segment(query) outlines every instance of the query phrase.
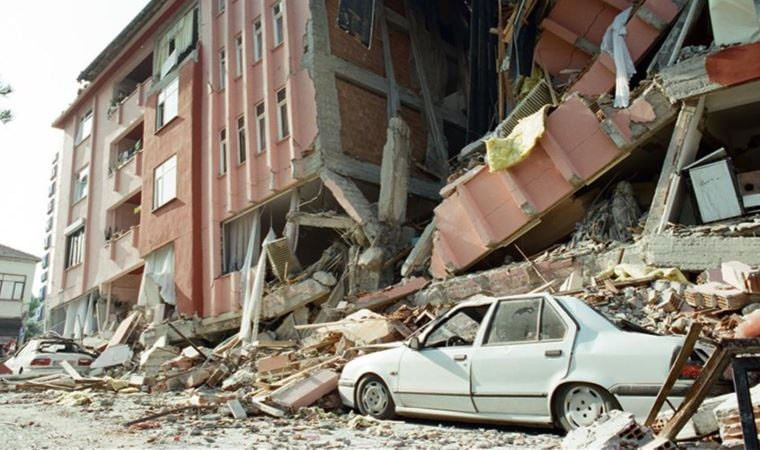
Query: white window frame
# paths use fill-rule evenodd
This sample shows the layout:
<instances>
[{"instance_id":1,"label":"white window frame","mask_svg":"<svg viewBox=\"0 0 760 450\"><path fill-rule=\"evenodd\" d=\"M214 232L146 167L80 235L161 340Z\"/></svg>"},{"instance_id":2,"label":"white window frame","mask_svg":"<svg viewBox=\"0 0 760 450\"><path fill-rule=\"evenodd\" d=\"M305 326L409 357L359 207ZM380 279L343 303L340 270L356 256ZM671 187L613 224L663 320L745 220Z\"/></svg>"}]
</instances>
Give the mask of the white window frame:
<instances>
[{"instance_id":1,"label":"white window frame","mask_svg":"<svg viewBox=\"0 0 760 450\"><path fill-rule=\"evenodd\" d=\"M236 76L242 76L243 72L244 61L243 54L244 56L243 49L243 40L242 35L238 35L235 39L236 61Z\"/></svg>"},{"instance_id":2,"label":"white window frame","mask_svg":"<svg viewBox=\"0 0 760 450\"><path fill-rule=\"evenodd\" d=\"M272 5L273 25L273 46L276 47L284 42L284 16L283 5L281 1L278 1Z\"/></svg>"},{"instance_id":3,"label":"white window frame","mask_svg":"<svg viewBox=\"0 0 760 450\"><path fill-rule=\"evenodd\" d=\"M76 179L74 181L74 189L72 197L73 202L71 203L76 203L83 199L87 197L88 191L89 167L90 166L86 166L79 170L76 175Z\"/></svg>"},{"instance_id":4,"label":"white window frame","mask_svg":"<svg viewBox=\"0 0 760 450\"><path fill-rule=\"evenodd\" d=\"M241 115L237 120L237 143L238 163L241 164L245 163L247 159L246 148L247 138L246 140L245 120L245 116Z\"/></svg>"},{"instance_id":5,"label":"white window frame","mask_svg":"<svg viewBox=\"0 0 760 450\"><path fill-rule=\"evenodd\" d=\"M179 77L175 77L172 81L167 84L159 93L157 102L156 113L156 130L159 130L173 119L178 116L178 99Z\"/></svg>"},{"instance_id":6,"label":"white window frame","mask_svg":"<svg viewBox=\"0 0 760 450\"><path fill-rule=\"evenodd\" d=\"M257 148L257 154L263 153L266 147L266 108L264 102L260 102L260 103L256 105L256 126Z\"/></svg>"},{"instance_id":7,"label":"white window frame","mask_svg":"<svg viewBox=\"0 0 760 450\"><path fill-rule=\"evenodd\" d=\"M219 89L221 90L226 88L227 68L226 56L226 52L223 46L218 52L219 76L220 77L219 82Z\"/></svg>"},{"instance_id":8,"label":"white window frame","mask_svg":"<svg viewBox=\"0 0 760 450\"><path fill-rule=\"evenodd\" d=\"M276 90L277 110L278 132L278 139L284 139L290 135L290 130L288 116L287 87L284 87L277 91Z\"/></svg>"},{"instance_id":9,"label":"white window frame","mask_svg":"<svg viewBox=\"0 0 760 450\"><path fill-rule=\"evenodd\" d=\"M163 206L176 198L177 184L177 155L175 154L154 169L153 186L153 209L155 210Z\"/></svg>"},{"instance_id":10,"label":"white window frame","mask_svg":"<svg viewBox=\"0 0 760 450\"><path fill-rule=\"evenodd\" d=\"M26 276L24 275L0 273L0 300L9 301L22 301L26 285ZM6 297L4 294L9 289L10 297Z\"/></svg>"},{"instance_id":11,"label":"white window frame","mask_svg":"<svg viewBox=\"0 0 760 450\"><path fill-rule=\"evenodd\" d=\"M83 260L84 234L85 228L83 224L66 235L65 262L65 269L67 269L79 265Z\"/></svg>"},{"instance_id":12,"label":"white window frame","mask_svg":"<svg viewBox=\"0 0 760 450\"><path fill-rule=\"evenodd\" d=\"M93 118L93 110L91 109L81 117L78 122L76 131L75 140L75 145L79 144L91 135L92 130Z\"/></svg>"},{"instance_id":13,"label":"white window frame","mask_svg":"<svg viewBox=\"0 0 760 450\"><path fill-rule=\"evenodd\" d=\"M217 14L220 14L224 12L226 8L226 0L217 0Z\"/></svg>"},{"instance_id":14,"label":"white window frame","mask_svg":"<svg viewBox=\"0 0 760 450\"><path fill-rule=\"evenodd\" d=\"M253 59L255 63L261 60L263 56L263 31L261 19L259 18L254 22L253 27Z\"/></svg>"},{"instance_id":15,"label":"white window frame","mask_svg":"<svg viewBox=\"0 0 760 450\"><path fill-rule=\"evenodd\" d=\"M228 149L227 142L226 129L224 128L220 130L219 137L219 175L224 175L227 171L227 157Z\"/></svg>"}]
</instances>

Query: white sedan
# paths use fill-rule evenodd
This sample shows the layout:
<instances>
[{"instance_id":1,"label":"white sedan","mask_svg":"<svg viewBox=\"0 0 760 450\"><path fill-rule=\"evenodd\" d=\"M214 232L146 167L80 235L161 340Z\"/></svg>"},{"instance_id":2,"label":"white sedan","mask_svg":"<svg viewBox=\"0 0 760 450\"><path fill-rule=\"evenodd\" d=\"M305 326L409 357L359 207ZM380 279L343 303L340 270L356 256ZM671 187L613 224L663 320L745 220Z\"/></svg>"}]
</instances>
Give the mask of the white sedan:
<instances>
[{"instance_id":1,"label":"white sedan","mask_svg":"<svg viewBox=\"0 0 760 450\"><path fill-rule=\"evenodd\" d=\"M602 414L611 409L623 409L645 418L683 342L683 337L653 335L622 330L579 299L539 294L499 298L483 297L463 302L435 320L421 333L395 348L359 357L346 364L339 381L339 393L344 404L364 414L383 419L399 415L477 421L556 425L568 430L591 424ZM671 392L670 403L677 407L693 381L681 378ZM683 372L699 370L697 361L691 361Z\"/></svg>"},{"instance_id":2,"label":"white sedan","mask_svg":"<svg viewBox=\"0 0 760 450\"><path fill-rule=\"evenodd\" d=\"M60 363L65 360L76 370L81 373L88 371L92 362L97 356L87 351L75 342L71 340L54 337L48 338L36 338L31 340L18 350L14 356L7 360L5 364L13 374L22 375L44 375L64 371Z\"/></svg>"}]
</instances>

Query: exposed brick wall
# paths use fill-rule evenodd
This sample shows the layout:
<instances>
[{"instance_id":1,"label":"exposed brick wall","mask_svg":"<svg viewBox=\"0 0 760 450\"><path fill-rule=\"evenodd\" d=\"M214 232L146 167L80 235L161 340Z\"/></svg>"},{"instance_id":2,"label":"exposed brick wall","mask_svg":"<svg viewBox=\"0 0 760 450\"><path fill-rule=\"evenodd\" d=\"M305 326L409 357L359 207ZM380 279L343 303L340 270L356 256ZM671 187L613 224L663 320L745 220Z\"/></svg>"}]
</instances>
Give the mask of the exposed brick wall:
<instances>
[{"instance_id":1,"label":"exposed brick wall","mask_svg":"<svg viewBox=\"0 0 760 450\"><path fill-rule=\"evenodd\" d=\"M373 27L373 36L369 50L360 43L357 39L341 30L337 24L337 16L339 0L326 0L326 4L331 52L336 56L352 62L358 66L368 69L384 77L385 75L383 56L382 37L378 26Z\"/></svg>"},{"instance_id":2,"label":"exposed brick wall","mask_svg":"<svg viewBox=\"0 0 760 450\"><path fill-rule=\"evenodd\" d=\"M405 31L396 29L393 27L389 27L388 32L392 50L393 70L398 84L419 94L419 86L413 81L412 74L413 67L411 63L411 45L410 36Z\"/></svg>"},{"instance_id":3,"label":"exposed brick wall","mask_svg":"<svg viewBox=\"0 0 760 450\"><path fill-rule=\"evenodd\" d=\"M375 94L344 80L336 79L336 85L340 110L341 124L341 139L343 152L359 160L380 165L382 158L382 149L385 143L386 135L386 100L384 96Z\"/></svg>"},{"instance_id":4,"label":"exposed brick wall","mask_svg":"<svg viewBox=\"0 0 760 450\"><path fill-rule=\"evenodd\" d=\"M336 85L340 107L342 151L347 154L359 160L376 164L381 164L382 158L382 150L386 140L387 114L386 98L344 80L336 79ZM400 115L410 127L412 134L412 154L413 162L424 163L427 141L427 131L422 114L414 109L402 106L400 110ZM413 165L413 173L419 175L419 171Z\"/></svg>"}]
</instances>

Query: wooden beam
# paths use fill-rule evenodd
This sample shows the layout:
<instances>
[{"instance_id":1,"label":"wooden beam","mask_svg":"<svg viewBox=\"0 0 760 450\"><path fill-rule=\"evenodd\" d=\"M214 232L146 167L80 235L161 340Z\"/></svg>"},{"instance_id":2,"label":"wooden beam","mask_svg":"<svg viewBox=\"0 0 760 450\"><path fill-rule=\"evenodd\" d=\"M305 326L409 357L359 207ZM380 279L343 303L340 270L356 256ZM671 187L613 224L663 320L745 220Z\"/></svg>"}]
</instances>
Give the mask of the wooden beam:
<instances>
[{"instance_id":1,"label":"wooden beam","mask_svg":"<svg viewBox=\"0 0 760 450\"><path fill-rule=\"evenodd\" d=\"M685 364L688 358L691 354L699 336L702 328L702 324L697 322L693 322L690 327L686 335L684 343L665 381L661 387L653 404L644 425L648 427L652 426L662 406L666 400L675 383L678 379Z\"/></svg>"}]
</instances>

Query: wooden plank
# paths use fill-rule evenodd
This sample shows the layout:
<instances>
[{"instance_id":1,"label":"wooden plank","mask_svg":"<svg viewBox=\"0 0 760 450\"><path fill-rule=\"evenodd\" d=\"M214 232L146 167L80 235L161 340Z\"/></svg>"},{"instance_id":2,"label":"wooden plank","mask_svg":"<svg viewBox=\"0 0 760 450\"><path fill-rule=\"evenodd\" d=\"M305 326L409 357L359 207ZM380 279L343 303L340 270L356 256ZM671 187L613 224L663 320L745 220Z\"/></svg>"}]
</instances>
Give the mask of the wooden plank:
<instances>
[{"instance_id":1,"label":"wooden plank","mask_svg":"<svg viewBox=\"0 0 760 450\"><path fill-rule=\"evenodd\" d=\"M714 383L723 372L728 365L730 361L729 353L726 349L721 347L713 353L681 405L669 421L665 425L656 437L670 440L674 439L681 430L696 411L708 394Z\"/></svg>"},{"instance_id":2,"label":"wooden plank","mask_svg":"<svg viewBox=\"0 0 760 450\"><path fill-rule=\"evenodd\" d=\"M692 322L686 335L684 343L671 368L665 381L661 387L646 419L643 425L651 427L679 376L688 358L692 352L702 329L702 324L698 322Z\"/></svg>"},{"instance_id":3,"label":"wooden plank","mask_svg":"<svg viewBox=\"0 0 760 450\"><path fill-rule=\"evenodd\" d=\"M63 359L60 363L61 367L65 370L68 375L72 377L75 381L79 381L83 380L83 378L71 365L68 361L64 360Z\"/></svg>"}]
</instances>

